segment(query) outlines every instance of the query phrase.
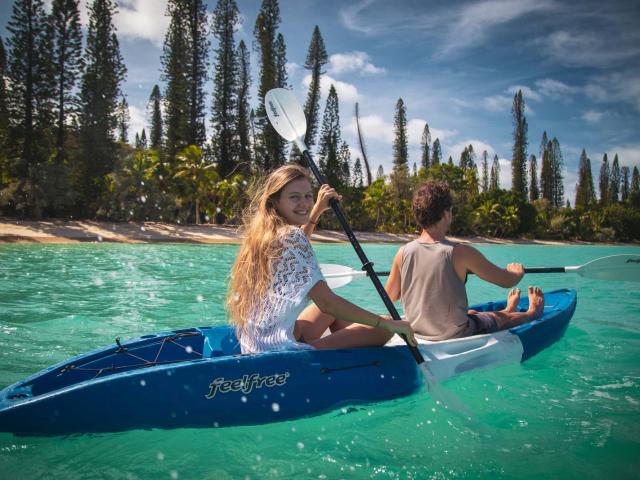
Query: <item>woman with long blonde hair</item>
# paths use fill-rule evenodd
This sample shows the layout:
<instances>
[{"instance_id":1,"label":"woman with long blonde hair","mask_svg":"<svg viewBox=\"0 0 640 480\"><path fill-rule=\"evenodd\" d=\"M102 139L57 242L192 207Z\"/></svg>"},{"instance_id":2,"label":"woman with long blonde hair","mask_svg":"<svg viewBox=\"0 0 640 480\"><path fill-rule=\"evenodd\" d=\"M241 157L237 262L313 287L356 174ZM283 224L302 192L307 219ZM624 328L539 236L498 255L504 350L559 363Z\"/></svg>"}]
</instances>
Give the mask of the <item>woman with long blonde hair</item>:
<instances>
[{"instance_id":1,"label":"woman with long blonde hair","mask_svg":"<svg viewBox=\"0 0 640 480\"><path fill-rule=\"evenodd\" d=\"M406 321L397 321L371 313L349 302L331 291L324 280L315 255L308 239L321 214L327 209L332 198L341 198L329 185L322 185L315 205L308 170L298 165L288 163L269 174L259 186L245 215L242 233L244 239L232 268L230 285L227 294L227 308L231 321L235 326L243 353L256 353L269 350L317 348L345 348L383 345L396 333L406 335L415 346L414 334ZM332 331L331 335L321 336L328 327ZM304 310L310 299L316 304Z\"/></svg>"}]
</instances>

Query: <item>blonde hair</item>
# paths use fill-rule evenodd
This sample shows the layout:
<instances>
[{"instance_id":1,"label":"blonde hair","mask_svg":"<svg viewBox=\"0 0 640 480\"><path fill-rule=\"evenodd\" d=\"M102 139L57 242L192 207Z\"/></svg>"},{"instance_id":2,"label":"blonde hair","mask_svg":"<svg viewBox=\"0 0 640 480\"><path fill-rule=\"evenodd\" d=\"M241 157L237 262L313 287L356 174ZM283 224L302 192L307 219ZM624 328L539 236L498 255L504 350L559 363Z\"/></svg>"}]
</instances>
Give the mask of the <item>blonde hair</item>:
<instances>
[{"instance_id":1,"label":"blonde hair","mask_svg":"<svg viewBox=\"0 0 640 480\"><path fill-rule=\"evenodd\" d=\"M252 311L271 284L273 261L281 254L282 248L277 238L280 229L288 224L275 208L283 188L291 182L301 178L311 178L308 170L296 164L289 164L278 168L271 173L255 188L250 205L245 211L243 217L243 225L240 230L243 240L231 272L231 277L226 299L226 306L230 322L242 331Z\"/></svg>"}]
</instances>

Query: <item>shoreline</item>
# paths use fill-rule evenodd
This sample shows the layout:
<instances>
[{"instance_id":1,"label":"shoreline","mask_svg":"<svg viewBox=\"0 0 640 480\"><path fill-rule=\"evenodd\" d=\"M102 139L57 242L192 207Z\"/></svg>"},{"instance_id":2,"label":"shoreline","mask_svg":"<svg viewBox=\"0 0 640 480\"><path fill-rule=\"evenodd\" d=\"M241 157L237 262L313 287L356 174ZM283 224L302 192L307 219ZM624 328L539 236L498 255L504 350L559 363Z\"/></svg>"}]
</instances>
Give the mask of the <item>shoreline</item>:
<instances>
[{"instance_id":1,"label":"shoreline","mask_svg":"<svg viewBox=\"0 0 640 480\"><path fill-rule=\"evenodd\" d=\"M37 221L0 218L0 244L68 244L94 242L123 243L182 243L205 244L240 244L240 238L237 231L237 226L204 224L200 225L190 224L184 225L155 222L118 222L83 220L66 220L54 219ZM486 237L452 237L448 237L461 243L488 244L567 245L605 245L591 242L492 238ZM419 237L415 234L397 234L377 232L354 232L359 241L365 243L405 243ZM348 239L343 232L318 229L312 236L312 241L320 243L348 243Z\"/></svg>"}]
</instances>

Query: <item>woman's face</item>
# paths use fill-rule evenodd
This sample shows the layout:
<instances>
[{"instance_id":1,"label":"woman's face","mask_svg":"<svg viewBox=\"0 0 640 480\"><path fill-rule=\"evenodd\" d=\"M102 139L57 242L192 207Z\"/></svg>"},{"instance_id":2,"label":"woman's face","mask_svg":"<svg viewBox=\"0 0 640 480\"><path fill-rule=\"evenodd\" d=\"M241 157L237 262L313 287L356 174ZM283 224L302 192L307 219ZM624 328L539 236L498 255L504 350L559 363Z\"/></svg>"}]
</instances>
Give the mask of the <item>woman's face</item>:
<instances>
[{"instance_id":1,"label":"woman's face","mask_svg":"<svg viewBox=\"0 0 640 480\"><path fill-rule=\"evenodd\" d=\"M279 199L275 202L276 209L288 224L293 225L303 225L309 222L309 217L313 204L313 192L309 180L303 177L288 183L282 190Z\"/></svg>"}]
</instances>

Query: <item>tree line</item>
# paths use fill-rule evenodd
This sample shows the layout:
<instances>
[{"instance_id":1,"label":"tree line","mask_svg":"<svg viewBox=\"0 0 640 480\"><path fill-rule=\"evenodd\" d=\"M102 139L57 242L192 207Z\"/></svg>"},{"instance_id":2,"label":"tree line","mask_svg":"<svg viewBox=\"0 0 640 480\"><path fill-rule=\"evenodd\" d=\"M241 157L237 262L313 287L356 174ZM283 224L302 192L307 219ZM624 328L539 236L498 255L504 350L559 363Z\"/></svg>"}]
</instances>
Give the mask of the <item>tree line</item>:
<instances>
[{"instance_id":1,"label":"tree line","mask_svg":"<svg viewBox=\"0 0 640 480\"><path fill-rule=\"evenodd\" d=\"M50 12L45 11L43 0L15 0L8 26L9 37L0 41L0 215L23 217L98 218L122 221L216 222L237 223L247 202L247 187L266 173L288 161L302 161L296 147L289 149L267 120L263 97L272 87L288 88L286 42L279 28L281 21L278 0L263 0L254 24L252 46L235 40L235 33L241 17L235 0L218 0L211 17L203 0L168 0L166 14L170 20L162 51L160 81L150 92L147 108L148 124L129 145L129 110L122 88L127 75L113 22L117 9L116 0L93 0L88 3L89 21L84 39L80 25L79 0L52 0ZM512 189L500 188L500 162L483 151L479 161L472 145L465 148L458 161L443 161L440 139L432 140L427 123L422 134L420 161L409 167L406 104L398 98L394 119L393 170L387 176L380 165L374 181L362 144L361 155L352 161L349 145L342 139L338 95L332 84L322 112L320 82L329 58L318 26L314 27L304 65L311 78L304 106L307 123L305 142L314 152L330 183L343 193L345 207L356 228L370 230L415 231L409 202L412 189L420 181L429 178L447 181L455 193L456 209L452 233L500 236L526 236L597 240L628 240L640 238L640 199L637 168L620 167L617 154L610 167L606 155L600 169L600 198L596 198L589 158L582 154L574 209L564 199L562 151L558 140L543 134L539 150L540 172L535 154L527 157L528 136L522 91L514 94L513 113ZM250 52L260 65L256 99L251 99ZM322 219L325 228L337 228L338 224L327 216ZM213 86L211 93L204 88L211 79Z\"/></svg>"}]
</instances>

